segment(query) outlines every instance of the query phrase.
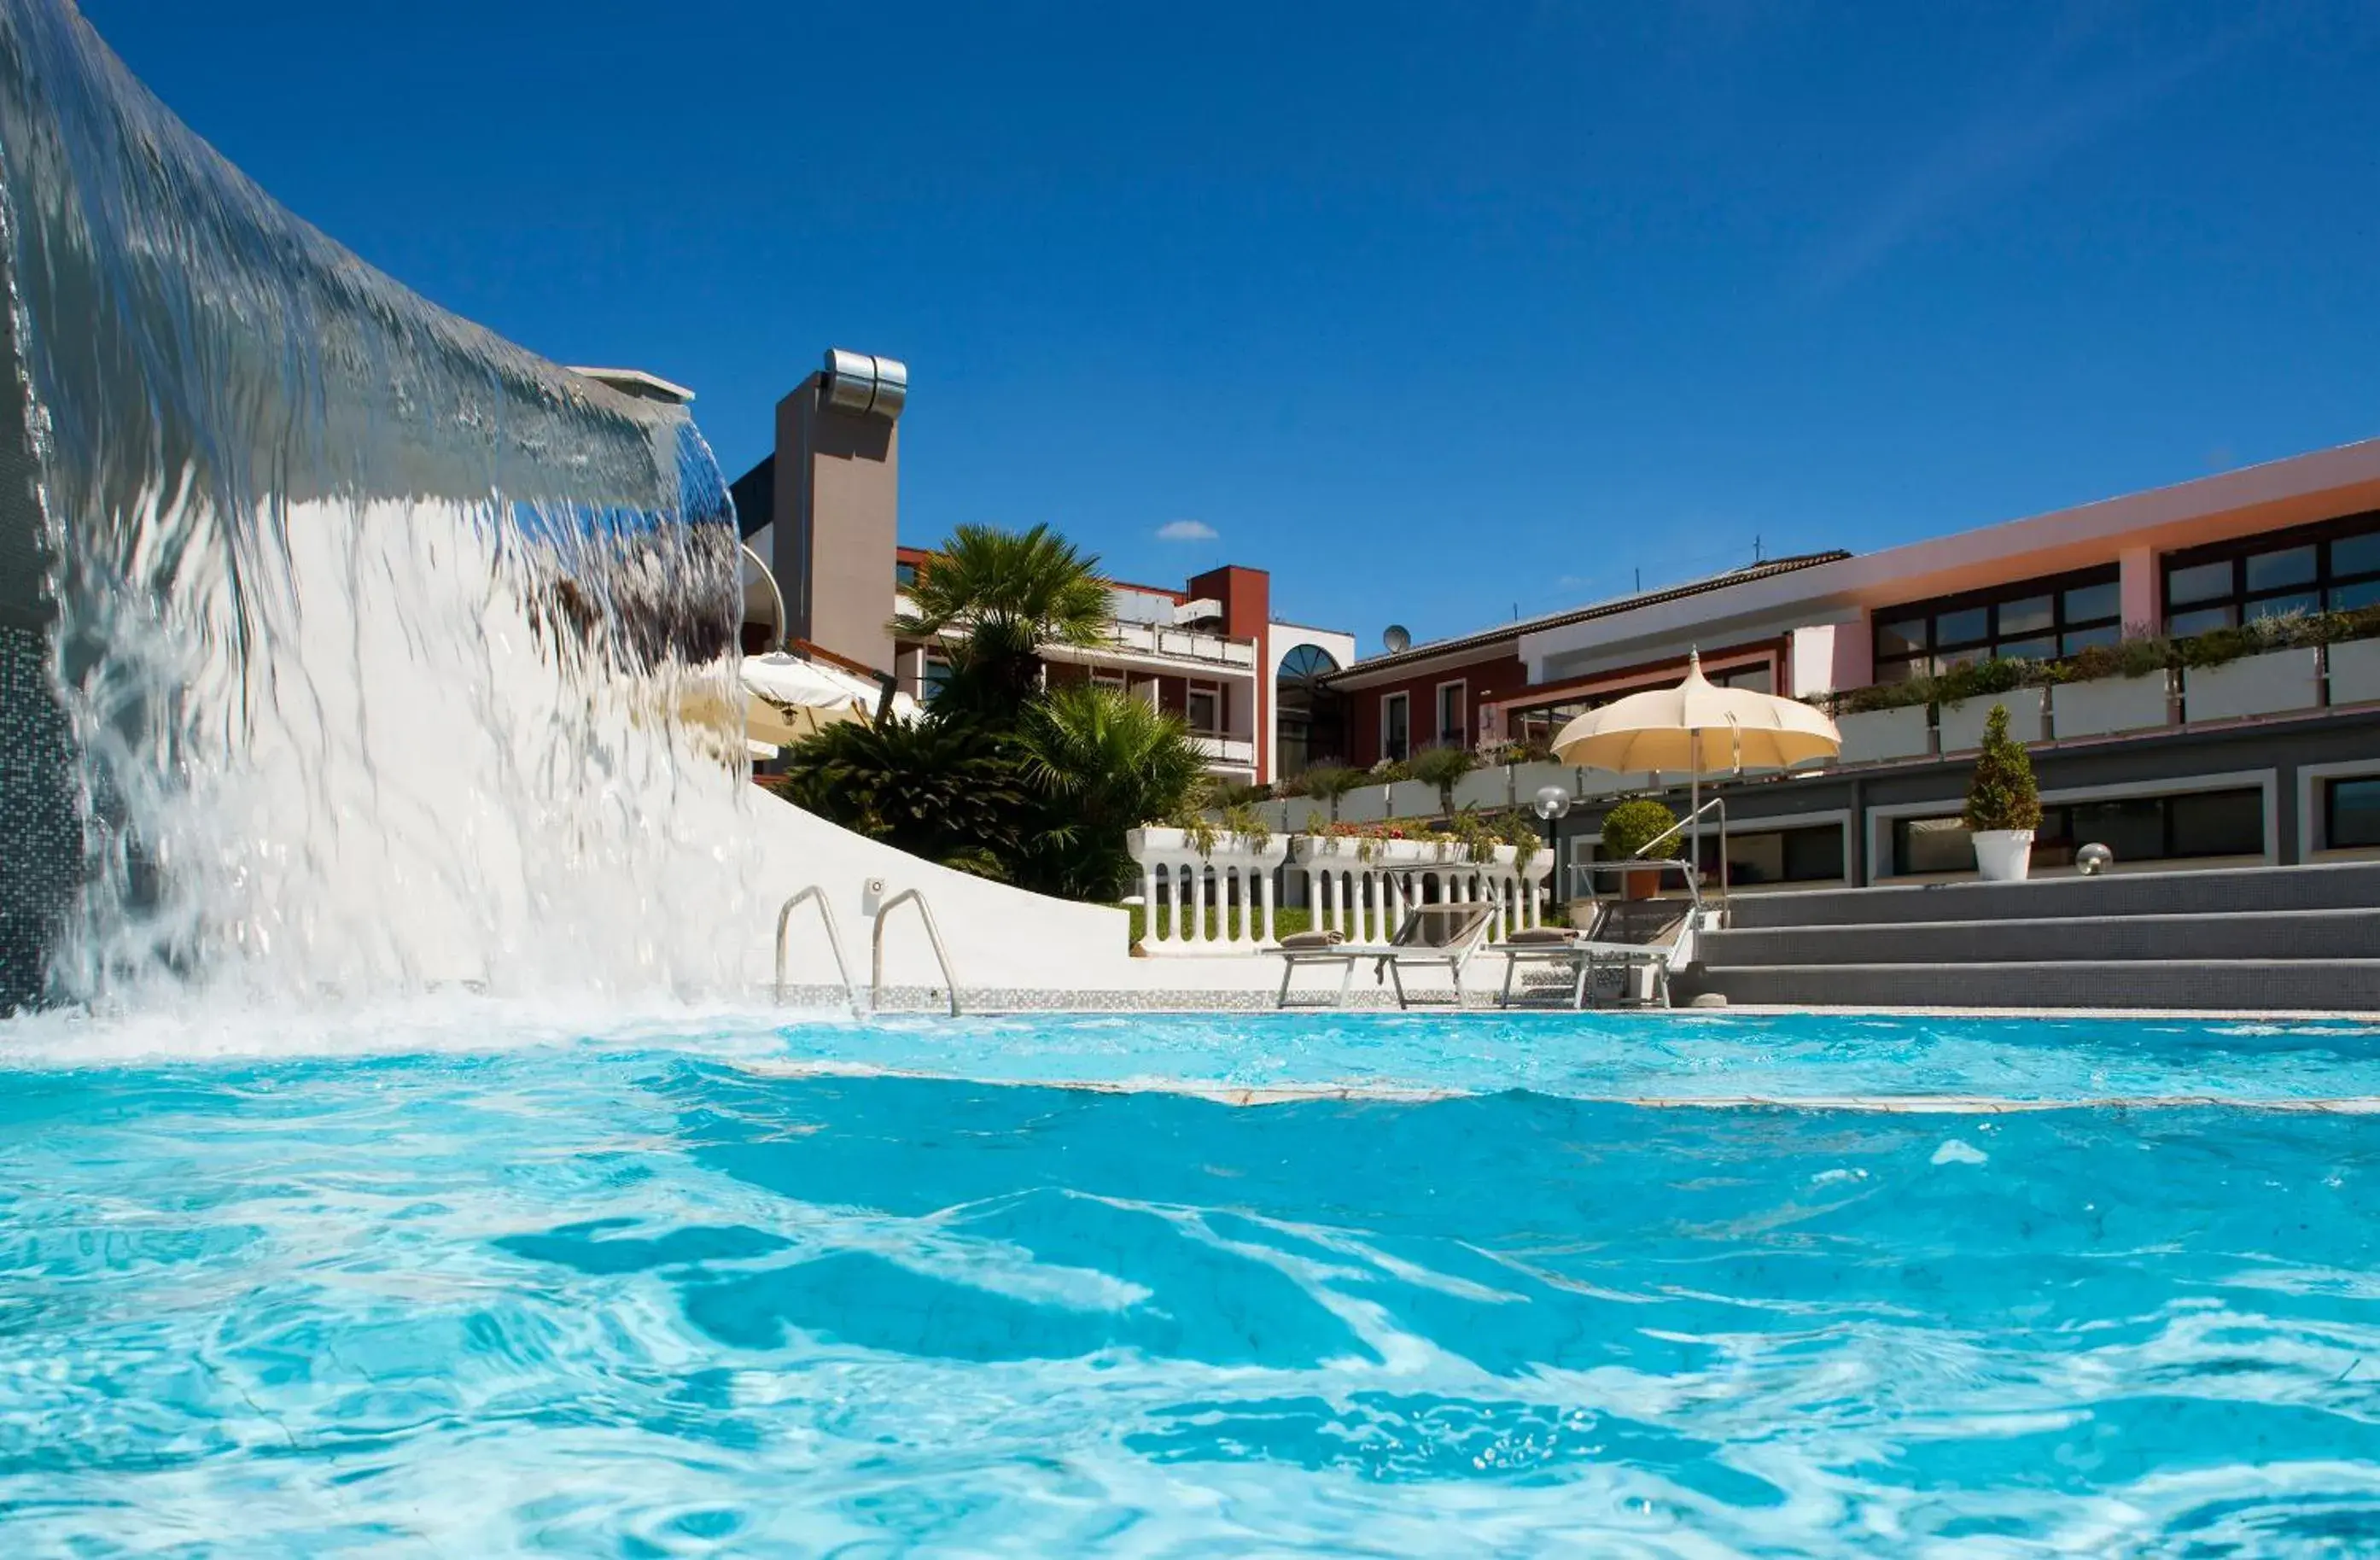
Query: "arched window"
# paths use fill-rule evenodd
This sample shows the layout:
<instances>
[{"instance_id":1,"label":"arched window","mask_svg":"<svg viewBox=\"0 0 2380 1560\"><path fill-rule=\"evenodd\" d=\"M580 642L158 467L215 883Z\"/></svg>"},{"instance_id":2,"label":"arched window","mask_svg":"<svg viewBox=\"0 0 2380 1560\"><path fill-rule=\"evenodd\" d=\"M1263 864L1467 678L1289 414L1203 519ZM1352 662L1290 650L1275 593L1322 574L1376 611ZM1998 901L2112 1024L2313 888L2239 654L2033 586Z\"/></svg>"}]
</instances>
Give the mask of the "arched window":
<instances>
[{"instance_id":1,"label":"arched window","mask_svg":"<svg viewBox=\"0 0 2380 1560\"><path fill-rule=\"evenodd\" d=\"M1283 655L1277 679L1275 698L1278 774L1285 779L1317 763L1344 760L1344 728L1339 696L1326 685L1325 678L1342 669L1335 658L1320 647L1310 643L1295 645Z\"/></svg>"},{"instance_id":2,"label":"arched window","mask_svg":"<svg viewBox=\"0 0 2380 1560\"><path fill-rule=\"evenodd\" d=\"M1328 652L1317 645L1301 644L1289 651L1282 659L1279 677L1281 683L1303 680L1308 681L1340 670L1338 663Z\"/></svg>"}]
</instances>

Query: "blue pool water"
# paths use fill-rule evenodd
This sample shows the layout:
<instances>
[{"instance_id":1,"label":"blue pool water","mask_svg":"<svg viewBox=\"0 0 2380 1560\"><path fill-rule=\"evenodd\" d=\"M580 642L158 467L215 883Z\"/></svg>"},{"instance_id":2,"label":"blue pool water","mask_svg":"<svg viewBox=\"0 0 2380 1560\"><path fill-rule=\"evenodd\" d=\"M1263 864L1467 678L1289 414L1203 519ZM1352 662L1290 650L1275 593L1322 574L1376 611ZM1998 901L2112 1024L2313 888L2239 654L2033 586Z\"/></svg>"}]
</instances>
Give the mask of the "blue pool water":
<instances>
[{"instance_id":1,"label":"blue pool water","mask_svg":"<svg viewBox=\"0 0 2380 1560\"><path fill-rule=\"evenodd\" d=\"M0 1554L2347 1554L2380 1550L2380 1037L2364 1026L1675 1016L1092 1018L851 1026L728 1013L591 1026L486 1007L313 1023L0 1026Z\"/></svg>"}]
</instances>

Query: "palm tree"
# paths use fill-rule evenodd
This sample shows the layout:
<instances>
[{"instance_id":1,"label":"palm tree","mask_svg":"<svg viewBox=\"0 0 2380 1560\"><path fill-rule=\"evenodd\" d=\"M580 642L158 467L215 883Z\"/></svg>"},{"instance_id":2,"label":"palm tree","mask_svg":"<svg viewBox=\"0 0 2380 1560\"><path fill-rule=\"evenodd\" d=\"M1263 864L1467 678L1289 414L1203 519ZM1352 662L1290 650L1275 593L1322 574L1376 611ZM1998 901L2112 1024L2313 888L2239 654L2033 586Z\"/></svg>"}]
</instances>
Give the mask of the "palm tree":
<instances>
[{"instance_id":1,"label":"palm tree","mask_svg":"<svg viewBox=\"0 0 2380 1560\"><path fill-rule=\"evenodd\" d=\"M877 723L848 722L827 726L790 749L784 774L769 786L788 800L844 827L950 868L1001 881L1014 881L1026 851L1026 832L1037 808L1019 762L994 736L971 724L892 720Z\"/></svg>"},{"instance_id":2,"label":"palm tree","mask_svg":"<svg viewBox=\"0 0 2380 1560\"><path fill-rule=\"evenodd\" d=\"M935 702L944 715L971 712L1013 718L1040 684L1040 651L1050 644L1088 646L1107 640L1113 623L1107 588L1097 573L1098 561L1041 524L1021 533L978 525L963 525L918 568L909 594L914 609L894 618L890 628L899 638L926 640L956 629L962 636L950 646L953 676Z\"/></svg>"},{"instance_id":3,"label":"palm tree","mask_svg":"<svg viewBox=\"0 0 2380 1560\"><path fill-rule=\"evenodd\" d=\"M1026 707L1016 739L1027 779L1054 803L1041 845L1047 891L1085 898L1107 898L1132 878L1134 867L1123 839L1128 829L1178 814L1206 786L1205 762L1181 718L1116 691L1085 684L1053 689Z\"/></svg>"}]
</instances>

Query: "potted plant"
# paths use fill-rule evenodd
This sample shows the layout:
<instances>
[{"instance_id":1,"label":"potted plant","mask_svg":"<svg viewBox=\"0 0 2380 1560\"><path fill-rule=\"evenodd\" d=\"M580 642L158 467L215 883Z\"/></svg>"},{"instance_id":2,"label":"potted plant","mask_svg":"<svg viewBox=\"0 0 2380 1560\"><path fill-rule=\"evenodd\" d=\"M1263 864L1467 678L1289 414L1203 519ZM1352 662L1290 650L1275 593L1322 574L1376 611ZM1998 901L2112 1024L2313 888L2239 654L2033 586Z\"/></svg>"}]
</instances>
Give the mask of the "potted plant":
<instances>
[{"instance_id":1,"label":"potted plant","mask_svg":"<svg viewBox=\"0 0 2380 1560\"><path fill-rule=\"evenodd\" d=\"M1638 859L1650 845L1674 829L1678 821L1672 810L1660 801L1649 798L1626 800L1612 808L1602 822L1601 843L1607 859L1620 860ZM1658 891L1660 873L1656 870L1623 873L1625 896L1632 899L1651 898Z\"/></svg>"},{"instance_id":2,"label":"potted plant","mask_svg":"<svg viewBox=\"0 0 2380 1560\"><path fill-rule=\"evenodd\" d=\"M1977 760L1964 810L1964 823L1972 836L1980 876L1987 881L2022 881L2028 876L2031 847L2042 815L2037 788L2025 749L2010 736L2007 708L1996 704L1987 716L1983 745Z\"/></svg>"}]
</instances>

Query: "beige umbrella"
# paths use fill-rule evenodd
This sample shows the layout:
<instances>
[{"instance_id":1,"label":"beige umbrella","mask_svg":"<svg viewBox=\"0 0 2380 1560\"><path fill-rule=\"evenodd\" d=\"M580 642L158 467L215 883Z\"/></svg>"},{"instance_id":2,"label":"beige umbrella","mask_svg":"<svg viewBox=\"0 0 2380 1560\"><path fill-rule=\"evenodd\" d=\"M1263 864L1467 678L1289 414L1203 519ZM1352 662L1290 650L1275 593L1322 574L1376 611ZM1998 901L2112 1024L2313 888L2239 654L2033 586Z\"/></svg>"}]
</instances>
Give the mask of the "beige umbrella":
<instances>
[{"instance_id":1,"label":"beige umbrella","mask_svg":"<svg viewBox=\"0 0 2380 1560\"><path fill-rule=\"evenodd\" d=\"M1687 675L1678 686L1633 694L1575 718L1561 729L1552 746L1564 762L1620 772L1682 772L1690 775L1690 820L1699 839L1699 778L1706 774L1734 773L1746 769L1779 769L1840 753L1840 738L1835 724L1818 709L1797 701L1711 684L1701 673L1698 652L1691 652ZM1721 887L1725 889L1724 819L1722 814Z\"/></svg>"}]
</instances>

